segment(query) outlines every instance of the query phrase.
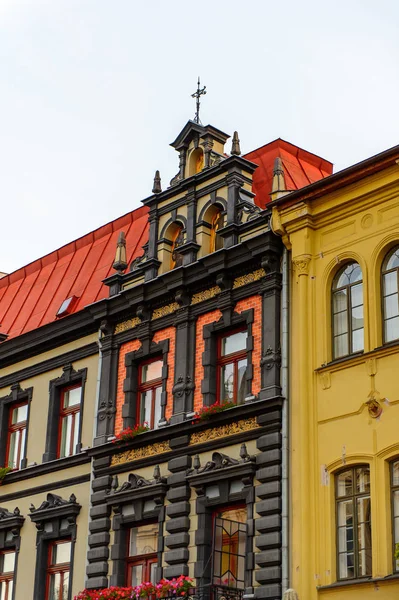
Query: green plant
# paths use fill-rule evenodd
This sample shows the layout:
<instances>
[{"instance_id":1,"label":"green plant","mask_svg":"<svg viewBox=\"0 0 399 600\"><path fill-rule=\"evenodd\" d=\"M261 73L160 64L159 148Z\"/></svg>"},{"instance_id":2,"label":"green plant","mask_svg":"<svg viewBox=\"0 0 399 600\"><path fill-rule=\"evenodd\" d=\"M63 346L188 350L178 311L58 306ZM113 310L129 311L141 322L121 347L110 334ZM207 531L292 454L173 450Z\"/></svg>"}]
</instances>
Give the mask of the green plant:
<instances>
[{"instance_id":1,"label":"green plant","mask_svg":"<svg viewBox=\"0 0 399 600\"><path fill-rule=\"evenodd\" d=\"M399 543L396 543L395 546L394 556L395 560L399 560Z\"/></svg>"},{"instance_id":2,"label":"green plant","mask_svg":"<svg viewBox=\"0 0 399 600\"><path fill-rule=\"evenodd\" d=\"M12 471L12 468L8 466L6 467L0 467L0 481L2 481L9 472Z\"/></svg>"}]
</instances>

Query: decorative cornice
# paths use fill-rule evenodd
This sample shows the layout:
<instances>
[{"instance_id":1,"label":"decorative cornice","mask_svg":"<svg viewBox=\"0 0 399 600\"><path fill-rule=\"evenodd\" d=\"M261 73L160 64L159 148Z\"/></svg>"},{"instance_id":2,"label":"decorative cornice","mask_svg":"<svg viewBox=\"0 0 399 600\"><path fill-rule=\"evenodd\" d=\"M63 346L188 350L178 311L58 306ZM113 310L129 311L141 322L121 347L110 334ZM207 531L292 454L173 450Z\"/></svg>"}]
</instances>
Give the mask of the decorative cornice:
<instances>
[{"instance_id":1,"label":"decorative cornice","mask_svg":"<svg viewBox=\"0 0 399 600\"><path fill-rule=\"evenodd\" d=\"M32 503L30 507L30 519L35 523L38 530L43 530L45 522L56 519L66 518L71 526L74 524L81 509L81 505L77 503L76 496L72 493L68 500L64 500L62 497L52 493L48 493L45 501L36 509Z\"/></svg>"},{"instance_id":2,"label":"decorative cornice","mask_svg":"<svg viewBox=\"0 0 399 600\"><path fill-rule=\"evenodd\" d=\"M15 508L13 512L11 512L4 508L0 507L0 530L11 530L14 536L17 537L19 534L19 530L22 526L25 520L25 518L21 515L18 507Z\"/></svg>"}]
</instances>

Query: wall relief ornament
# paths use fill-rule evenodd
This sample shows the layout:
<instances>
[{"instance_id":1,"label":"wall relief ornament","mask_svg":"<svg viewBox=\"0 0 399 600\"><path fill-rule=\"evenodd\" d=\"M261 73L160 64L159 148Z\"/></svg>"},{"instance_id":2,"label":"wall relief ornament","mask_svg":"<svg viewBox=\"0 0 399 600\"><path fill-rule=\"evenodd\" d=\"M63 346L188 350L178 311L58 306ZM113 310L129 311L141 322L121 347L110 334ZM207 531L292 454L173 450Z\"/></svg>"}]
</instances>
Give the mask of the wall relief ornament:
<instances>
[{"instance_id":1,"label":"wall relief ornament","mask_svg":"<svg viewBox=\"0 0 399 600\"><path fill-rule=\"evenodd\" d=\"M246 285L253 282L257 281L261 279L266 275L266 271L262 268L250 273L246 274L235 279L233 283L233 289L237 289L238 288Z\"/></svg>"},{"instance_id":2,"label":"wall relief ornament","mask_svg":"<svg viewBox=\"0 0 399 600\"><path fill-rule=\"evenodd\" d=\"M151 320L155 320L162 317L173 313L177 311L180 307L178 303L174 302L170 304L165 306L154 309L153 313L152 314Z\"/></svg>"},{"instance_id":3,"label":"wall relief ornament","mask_svg":"<svg viewBox=\"0 0 399 600\"><path fill-rule=\"evenodd\" d=\"M193 294L191 301L191 305L194 305L202 302L212 298L221 293L221 289L218 285L203 291Z\"/></svg>"},{"instance_id":4,"label":"wall relief ornament","mask_svg":"<svg viewBox=\"0 0 399 600\"><path fill-rule=\"evenodd\" d=\"M309 273L309 266L311 257L309 256L304 255L293 259L293 263L295 271L298 277L305 275L307 276Z\"/></svg>"},{"instance_id":5,"label":"wall relief ornament","mask_svg":"<svg viewBox=\"0 0 399 600\"><path fill-rule=\"evenodd\" d=\"M143 458L160 454L168 452L171 450L168 442L164 441L147 446L132 449L113 456L111 462L111 466L122 464Z\"/></svg>"},{"instance_id":6,"label":"wall relief ornament","mask_svg":"<svg viewBox=\"0 0 399 600\"><path fill-rule=\"evenodd\" d=\"M191 436L189 446L206 442L211 440L218 439L258 428L259 426L256 421L256 417L250 417L252 418L240 420L236 422L194 433Z\"/></svg>"},{"instance_id":7,"label":"wall relief ornament","mask_svg":"<svg viewBox=\"0 0 399 600\"><path fill-rule=\"evenodd\" d=\"M69 505L77 505L77 500L75 495L71 494L68 500L63 499L62 497L53 493L48 493L45 501L43 501L41 505L37 508L32 504L31 504L29 509L31 513L35 513L35 512L47 510L64 506Z\"/></svg>"},{"instance_id":8,"label":"wall relief ornament","mask_svg":"<svg viewBox=\"0 0 399 600\"><path fill-rule=\"evenodd\" d=\"M141 321L139 317L135 317L122 322L117 324L115 327L114 333L117 334L133 328L140 324L142 322Z\"/></svg>"}]
</instances>

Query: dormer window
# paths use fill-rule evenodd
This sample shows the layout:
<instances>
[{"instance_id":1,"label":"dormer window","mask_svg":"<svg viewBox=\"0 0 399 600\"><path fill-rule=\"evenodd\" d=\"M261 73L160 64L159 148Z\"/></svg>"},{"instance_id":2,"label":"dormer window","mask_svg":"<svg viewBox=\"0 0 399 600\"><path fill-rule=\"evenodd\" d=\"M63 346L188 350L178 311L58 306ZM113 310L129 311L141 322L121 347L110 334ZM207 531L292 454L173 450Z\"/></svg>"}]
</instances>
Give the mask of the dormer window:
<instances>
[{"instance_id":1,"label":"dormer window","mask_svg":"<svg viewBox=\"0 0 399 600\"><path fill-rule=\"evenodd\" d=\"M173 269L179 267L183 265L183 255L179 251L180 246L184 245L184 230L182 225L176 224L176 229L172 239L171 267Z\"/></svg>"}]
</instances>

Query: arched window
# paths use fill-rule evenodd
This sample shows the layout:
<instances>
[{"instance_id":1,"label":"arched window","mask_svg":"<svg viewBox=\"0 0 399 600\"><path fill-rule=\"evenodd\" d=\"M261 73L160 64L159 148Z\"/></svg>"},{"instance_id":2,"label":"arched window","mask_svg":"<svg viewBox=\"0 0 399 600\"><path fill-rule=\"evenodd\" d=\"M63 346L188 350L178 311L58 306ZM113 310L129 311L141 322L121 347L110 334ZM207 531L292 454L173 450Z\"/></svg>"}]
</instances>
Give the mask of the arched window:
<instances>
[{"instance_id":1,"label":"arched window","mask_svg":"<svg viewBox=\"0 0 399 600\"><path fill-rule=\"evenodd\" d=\"M213 252L223 248L224 242L222 237L218 234L219 230L225 226L225 216L224 211L220 210L216 211L212 218L211 225L210 250L210 252Z\"/></svg>"},{"instance_id":2,"label":"arched window","mask_svg":"<svg viewBox=\"0 0 399 600\"><path fill-rule=\"evenodd\" d=\"M204 152L200 147L192 151L189 159L188 172L188 177L198 173L203 170L204 164Z\"/></svg>"},{"instance_id":3,"label":"arched window","mask_svg":"<svg viewBox=\"0 0 399 600\"><path fill-rule=\"evenodd\" d=\"M357 263L353 262L346 265L338 272L333 281L332 292L333 334L333 358L339 358L364 350L363 294L362 275L360 266Z\"/></svg>"},{"instance_id":4,"label":"arched window","mask_svg":"<svg viewBox=\"0 0 399 600\"><path fill-rule=\"evenodd\" d=\"M182 266L183 262L183 255L179 251L179 247L184 244L184 230L182 225L178 225L174 233L172 240L171 268L173 269Z\"/></svg>"},{"instance_id":5,"label":"arched window","mask_svg":"<svg viewBox=\"0 0 399 600\"><path fill-rule=\"evenodd\" d=\"M393 340L399 339L399 317L398 294L399 262L399 246L395 246L387 255L382 266L382 279L383 301L384 336L384 342L389 342Z\"/></svg>"}]
</instances>

